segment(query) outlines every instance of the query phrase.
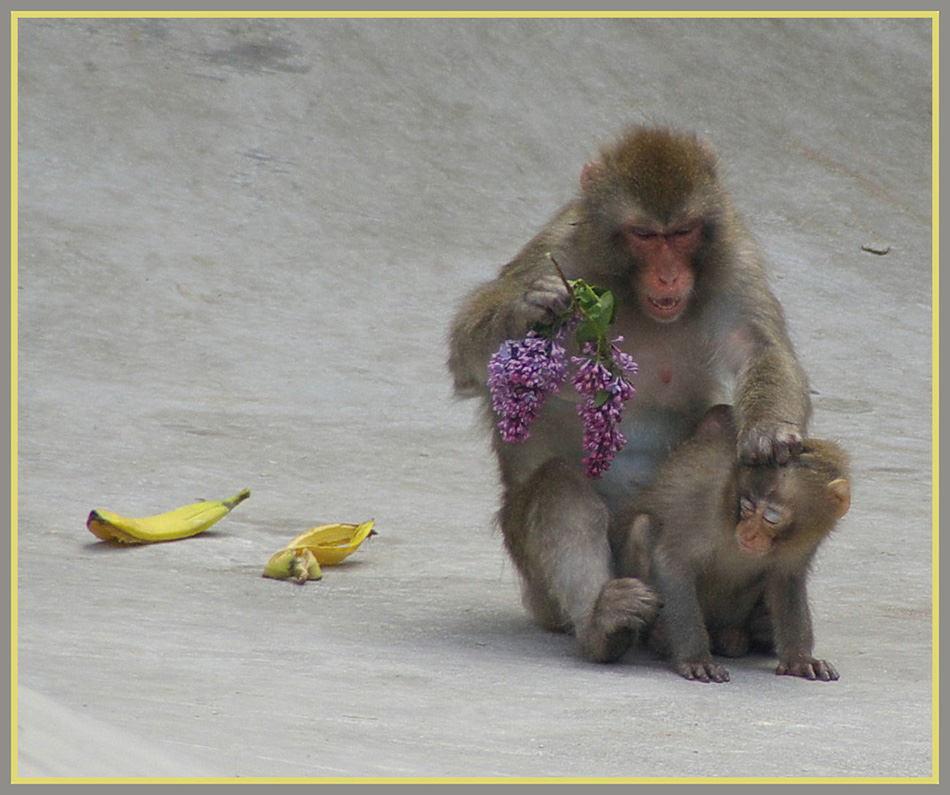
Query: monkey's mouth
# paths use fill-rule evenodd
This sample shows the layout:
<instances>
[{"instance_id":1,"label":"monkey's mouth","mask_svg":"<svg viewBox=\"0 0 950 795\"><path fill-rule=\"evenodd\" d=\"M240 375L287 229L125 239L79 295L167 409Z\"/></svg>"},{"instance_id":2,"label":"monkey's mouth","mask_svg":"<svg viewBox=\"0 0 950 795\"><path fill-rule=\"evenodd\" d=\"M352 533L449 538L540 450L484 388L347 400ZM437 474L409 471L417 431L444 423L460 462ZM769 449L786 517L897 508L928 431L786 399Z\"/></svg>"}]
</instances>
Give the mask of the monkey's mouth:
<instances>
[{"instance_id":1,"label":"monkey's mouth","mask_svg":"<svg viewBox=\"0 0 950 795\"><path fill-rule=\"evenodd\" d=\"M760 547L755 547L748 545L743 541L739 540L738 547L740 552L749 557L756 558L760 558L765 556L767 549Z\"/></svg>"},{"instance_id":2,"label":"monkey's mouth","mask_svg":"<svg viewBox=\"0 0 950 795\"><path fill-rule=\"evenodd\" d=\"M677 317L682 309L683 302L682 298L672 297L656 298L648 295L647 299L651 312L659 319L673 319Z\"/></svg>"}]
</instances>

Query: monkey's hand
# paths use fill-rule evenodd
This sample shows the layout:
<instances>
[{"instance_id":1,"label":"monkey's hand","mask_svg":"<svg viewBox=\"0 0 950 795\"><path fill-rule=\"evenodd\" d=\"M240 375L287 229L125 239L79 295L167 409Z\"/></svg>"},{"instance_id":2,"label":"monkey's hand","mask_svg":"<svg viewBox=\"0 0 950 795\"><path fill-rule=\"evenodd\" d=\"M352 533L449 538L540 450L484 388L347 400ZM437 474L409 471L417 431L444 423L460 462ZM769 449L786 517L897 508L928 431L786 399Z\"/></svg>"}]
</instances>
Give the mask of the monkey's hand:
<instances>
[{"instance_id":1,"label":"monkey's hand","mask_svg":"<svg viewBox=\"0 0 950 795\"><path fill-rule=\"evenodd\" d=\"M688 680L708 683L712 682L721 683L731 681L726 667L712 661L680 661L674 664L675 671Z\"/></svg>"},{"instance_id":2,"label":"monkey's hand","mask_svg":"<svg viewBox=\"0 0 950 795\"><path fill-rule=\"evenodd\" d=\"M740 428L738 446L738 456L743 463L762 464L775 462L783 463L801 452L803 444L803 433L797 424L787 421L763 421Z\"/></svg>"},{"instance_id":3,"label":"monkey's hand","mask_svg":"<svg viewBox=\"0 0 950 795\"><path fill-rule=\"evenodd\" d=\"M797 676L811 680L834 681L839 678L839 674L833 665L827 661L813 658L789 660L781 660L776 670L776 675L786 675Z\"/></svg>"},{"instance_id":4,"label":"monkey's hand","mask_svg":"<svg viewBox=\"0 0 950 795\"><path fill-rule=\"evenodd\" d=\"M542 276L532 283L520 300L512 308L512 325L518 329L515 333L520 335L538 323L551 323L564 314L571 302L572 297L564 283L557 274Z\"/></svg>"}]
</instances>

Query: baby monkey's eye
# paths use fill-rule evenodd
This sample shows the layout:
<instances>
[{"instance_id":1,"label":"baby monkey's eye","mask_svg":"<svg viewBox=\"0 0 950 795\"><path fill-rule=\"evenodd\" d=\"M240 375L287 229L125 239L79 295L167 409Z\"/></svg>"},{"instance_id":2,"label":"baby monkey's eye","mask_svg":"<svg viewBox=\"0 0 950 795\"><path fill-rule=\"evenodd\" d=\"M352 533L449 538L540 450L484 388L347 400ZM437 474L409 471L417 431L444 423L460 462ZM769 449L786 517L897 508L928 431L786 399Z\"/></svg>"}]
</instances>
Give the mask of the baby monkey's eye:
<instances>
[{"instance_id":1,"label":"baby monkey's eye","mask_svg":"<svg viewBox=\"0 0 950 795\"><path fill-rule=\"evenodd\" d=\"M763 512L763 519L770 524L776 524L780 522L781 518L781 512L775 508L770 506Z\"/></svg>"},{"instance_id":2,"label":"baby monkey's eye","mask_svg":"<svg viewBox=\"0 0 950 795\"><path fill-rule=\"evenodd\" d=\"M749 516L755 513L755 504L748 498L742 497L739 502L741 514L744 516Z\"/></svg>"}]
</instances>

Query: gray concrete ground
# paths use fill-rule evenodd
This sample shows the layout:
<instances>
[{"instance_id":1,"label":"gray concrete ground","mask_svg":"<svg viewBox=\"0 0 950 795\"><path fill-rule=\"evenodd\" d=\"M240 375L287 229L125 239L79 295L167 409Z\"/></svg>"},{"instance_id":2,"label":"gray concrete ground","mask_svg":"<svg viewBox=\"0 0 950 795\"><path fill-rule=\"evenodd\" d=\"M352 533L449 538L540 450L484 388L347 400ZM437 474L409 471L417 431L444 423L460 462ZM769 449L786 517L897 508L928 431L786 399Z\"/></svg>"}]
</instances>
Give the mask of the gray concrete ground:
<instances>
[{"instance_id":1,"label":"gray concrete ground","mask_svg":"<svg viewBox=\"0 0 950 795\"><path fill-rule=\"evenodd\" d=\"M18 507L18 776L421 777L929 777L932 771L931 20L187 20L19 20ZM816 390L814 434L839 439L854 454L854 508L822 552L811 582L819 653L837 663L843 678L830 685L774 676L771 659L734 661L727 685L688 683L642 653L602 668L579 659L570 638L543 633L528 621L493 521L497 493L493 464L470 403L454 402L444 367L446 326L462 293L495 272L574 191L580 167L599 141L644 120L692 128L714 141L727 165L727 181L774 262L773 282ZM148 515L202 498L226 498L246 486L254 495L211 531L188 541L130 549L99 543L83 526L92 507ZM302 587L261 578L263 564L290 538L313 524L375 518L379 532L347 563ZM885 256L861 250L866 243L891 247Z\"/></svg>"}]
</instances>

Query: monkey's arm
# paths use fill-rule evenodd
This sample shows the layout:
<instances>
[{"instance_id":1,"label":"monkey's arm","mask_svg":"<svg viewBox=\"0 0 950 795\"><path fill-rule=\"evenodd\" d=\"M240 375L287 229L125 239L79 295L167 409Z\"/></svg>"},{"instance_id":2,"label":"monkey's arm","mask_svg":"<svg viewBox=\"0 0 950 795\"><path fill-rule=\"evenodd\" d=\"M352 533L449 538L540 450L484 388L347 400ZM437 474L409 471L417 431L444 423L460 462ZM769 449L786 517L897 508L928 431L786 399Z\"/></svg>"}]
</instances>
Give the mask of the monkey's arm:
<instances>
[{"instance_id":1,"label":"monkey's arm","mask_svg":"<svg viewBox=\"0 0 950 795\"><path fill-rule=\"evenodd\" d=\"M695 575L688 565L669 550L657 546L651 557L651 571L655 588L659 593L663 604L659 619L662 633L669 646L674 669L686 679L707 682L729 682L729 674L725 668L712 660L709 638L697 594Z\"/></svg>"},{"instance_id":2,"label":"monkey's arm","mask_svg":"<svg viewBox=\"0 0 950 795\"><path fill-rule=\"evenodd\" d=\"M568 290L550 258L549 252L565 270L573 260L571 237L576 222L577 208L570 203L503 268L497 278L476 288L466 299L455 316L450 333L448 366L454 377L455 391L461 397L472 397L482 393L486 387L488 359L505 340L521 338L538 322L550 322L566 309L570 301Z\"/></svg>"},{"instance_id":3,"label":"monkey's arm","mask_svg":"<svg viewBox=\"0 0 950 795\"><path fill-rule=\"evenodd\" d=\"M812 656L814 640L806 587L806 571L792 573L773 573L766 586L766 599L773 618L775 645L779 661L776 674L797 676L814 680L830 681L838 679L838 673L832 664Z\"/></svg>"},{"instance_id":4,"label":"monkey's arm","mask_svg":"<svg viewBox=\"0 0 950 795\"><path fill-rule=\"evenodd\" d=\"M738 372L735 400L738 429L738 453L741 460L754 463L783 462L800 452L811 413L808 379L795 355L778 302L771 295L767 311L758 312L739 335L745 338L746 357Z\"/></svg>"}]
</instances>

